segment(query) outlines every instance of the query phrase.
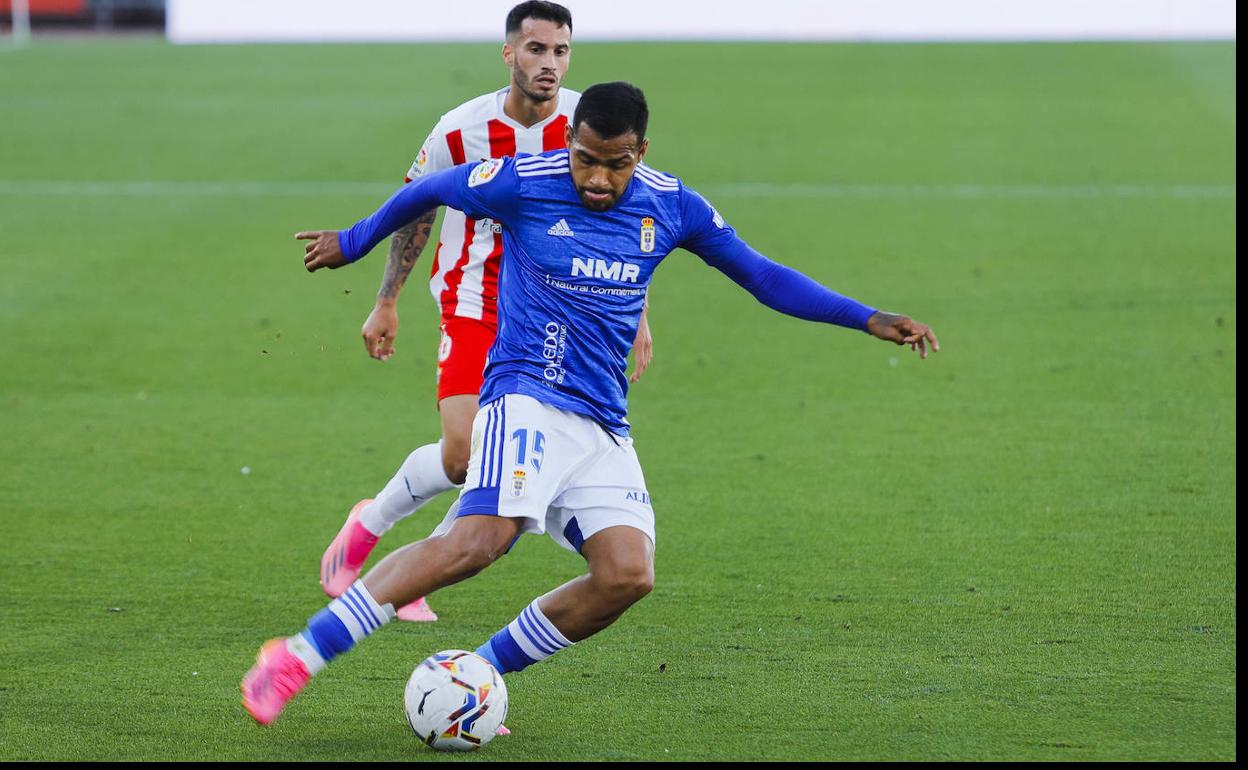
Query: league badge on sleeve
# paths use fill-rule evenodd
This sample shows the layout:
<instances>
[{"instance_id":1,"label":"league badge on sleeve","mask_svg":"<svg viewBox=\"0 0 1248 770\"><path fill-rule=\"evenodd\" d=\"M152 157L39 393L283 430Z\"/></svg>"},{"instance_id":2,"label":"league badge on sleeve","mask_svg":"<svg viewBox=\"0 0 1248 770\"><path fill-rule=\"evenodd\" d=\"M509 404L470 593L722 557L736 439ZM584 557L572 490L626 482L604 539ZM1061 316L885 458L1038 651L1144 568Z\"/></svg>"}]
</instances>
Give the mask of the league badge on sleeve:
<instances>
[{"instance_id":1,"label":"league badge on sleeve","mask_svg":"<svg viewBox=\"0 0 1248 770\"><path fill-rule=\"evenodd\" d=\"M650 253L655 250L656 236L655 220L651 217L645 217L641 219L640 240L640 250L644 253Z\"/></svg>"},{"instance_id":2,"label":"league badge on sleeve","mask_svg":"<svg viewBox=\"0 0 1248 770\"><path fill-rule=\"evenodd\" d=\"M417 158L413 163L407 175L408 181L413 180L423 176L427 169L430 158L429 149L433 141L433 137L431 135L422 146Z\"/></svg>"},{"instance_id":3,"label":"league badge on sleeve","mask_svg":"<svg viewBox=\"0 0 1248 770\"><path fill-rule=\"evenodd\" d=\"M468 178L468 187L475 187L486 183L492 180L503 165L505 159L497 158L483 161L473 168Z\"/></svg>"}]
</instances>

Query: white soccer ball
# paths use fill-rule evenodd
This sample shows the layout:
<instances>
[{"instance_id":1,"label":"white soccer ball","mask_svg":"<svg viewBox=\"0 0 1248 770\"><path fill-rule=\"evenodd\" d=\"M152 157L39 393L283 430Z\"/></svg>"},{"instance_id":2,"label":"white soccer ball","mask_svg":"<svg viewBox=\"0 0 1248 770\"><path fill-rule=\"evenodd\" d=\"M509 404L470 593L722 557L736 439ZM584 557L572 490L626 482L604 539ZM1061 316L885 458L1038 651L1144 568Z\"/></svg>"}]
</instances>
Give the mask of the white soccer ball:
<instances>
[{"instance_id":1,"label":"white soccer ball","mask_svg":"<svg viewBox=\"0 0 1248 770\"><path fill-rule=\"evenodd\" d=\"M481 747L493 738L507 715L508 703L507 691L502 677L488 661L474 653L460 650L446 650L430 656L416 667L405 688L404 703L409 724L418 737L429 746L440 751L470 751Z\"/></svg>"}]
</instances>

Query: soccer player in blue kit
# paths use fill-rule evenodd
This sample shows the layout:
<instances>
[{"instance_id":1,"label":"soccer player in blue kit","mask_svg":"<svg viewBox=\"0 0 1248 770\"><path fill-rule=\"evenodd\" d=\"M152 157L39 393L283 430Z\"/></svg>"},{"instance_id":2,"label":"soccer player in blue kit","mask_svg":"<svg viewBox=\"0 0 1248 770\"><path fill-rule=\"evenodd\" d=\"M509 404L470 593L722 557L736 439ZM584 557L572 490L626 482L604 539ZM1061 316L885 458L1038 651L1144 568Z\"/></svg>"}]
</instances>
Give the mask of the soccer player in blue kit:
<instances>
[{"instance_id":1,"label":"soccer player in blue kit","mask_svg":"<svg viewBox=\"0 0 1248 770\"><path fill-rule=\"evenodd\" d=\"M940 346L931 328L908 317L879 311L833 292L796 271L769 260L746 244L707 201L676 178L643 165L648 108L640 89L618 81L587 88L567 129L567 150L466 164L418 179L397 192L375 213L347 230L306 232L305 269L336 268L362 258L387 235L440 204L503 223L504 235L498 334L489 354L467 477L457 512L426 539L392 552L294 635L266 643L242 684L244 705L256 720L267 725L325 664L394 618L396 607L477 574L504 554L522 533L544 534L586 558L588 572L541 596L476 650L502 673L516 672L604 629L653 588L654 514L626 420L626 364L652 273L661 260L678 247L693 252L775 310L796 317L858 329L919 352L922 359Z\"/></svg>"}]
</instances>

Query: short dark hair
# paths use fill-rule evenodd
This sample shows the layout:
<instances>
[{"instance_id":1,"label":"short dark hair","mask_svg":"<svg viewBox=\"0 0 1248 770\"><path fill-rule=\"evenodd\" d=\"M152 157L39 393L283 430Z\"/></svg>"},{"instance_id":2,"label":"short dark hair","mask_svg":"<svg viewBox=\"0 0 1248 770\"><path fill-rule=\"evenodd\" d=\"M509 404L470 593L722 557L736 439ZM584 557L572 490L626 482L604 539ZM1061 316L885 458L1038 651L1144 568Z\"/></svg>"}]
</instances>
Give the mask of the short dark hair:
<instances>
[{"instance_id":1,"label":"short dark hair","mask_svg":"<svg viewBox=\"0 0 1248 770\"><path fill-rule=\"evenodd\" d=\"M572 29L572 19L570 11L565 7L556 3L543 0L527 0L512 8L506 17L505 36L509 37L520 31L523 21L530 18L540 20L550 21L558 26L566 26L570 33Z\"/></svg>"},{"instance_id":2,"label":"short dark hair","mask_svg":"<svg viewBox=\"0 0 1248 770\"><path fill-rule=\"evenodd\" d=\"M584 91L574 113L572 127L574 133L582 123L586 124L604 139L612 139L630 132L635 134L639 142L645 138L648 119L648 106L643 92L631 83L620 81L593 85Z\"/></svg>"}]
</instances>

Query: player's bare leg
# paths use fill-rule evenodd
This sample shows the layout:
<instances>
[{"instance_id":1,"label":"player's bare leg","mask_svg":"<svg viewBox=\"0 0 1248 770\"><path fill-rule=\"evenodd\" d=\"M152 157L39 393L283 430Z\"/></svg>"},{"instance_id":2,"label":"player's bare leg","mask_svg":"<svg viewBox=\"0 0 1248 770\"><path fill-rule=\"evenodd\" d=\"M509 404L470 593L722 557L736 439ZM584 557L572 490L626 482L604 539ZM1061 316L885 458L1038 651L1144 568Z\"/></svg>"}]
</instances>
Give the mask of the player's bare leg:
<instances>
[{"instance_id":1,"label":"player's bare leg","mask_svg":"<svg viewBox=\"0 0 1248 770\"><path fill-rule=\"evenodd\" d=\"M470 456L472 425L479 408L477 393L449 396L440 400L438 406L443 431L442 450L443 469L447 478L457 485L464 484Z\"/></svg>"},{"instance_id":2,"label":"player's bare leg","mask_svg":"<svg viewBox=\"0 0 1248 770\"><path fill-rule=\"evenodd\" d=\"M582 546L582 553L588 562L589 572L542 596L538 601L543 614L570 640L574 642L587 638L610 625L630 607L649 593L654 583L654 547L648 536L640 530L627 526L606 528L587 539Z\"/></svg>"},{"instance_id":3,"label":"player's bare leg","mask_svg":"<svg viewBox=\"0 0 1248 770\"><path fill-rule=\"evenodd\" d=\"M257 721L267 725L278 717L288 702L330 661L394 618L394 605L400 605L478 573L502 555L519 533L523 520L481 515L459 518L445 535L431 537L391 553L361 580L356 582L324 609L312 617L301 633L267 642L241 684L244 706Z\"/></svg>"},{"instance_id":4,"label":"player's bare leg","mask_svg":"<svg viewBox=\"0 0 1248 770\"><path fill-rule=\"evenodd\" d=\"M589 564L589 573L569 582L534 601L514 620L475 651L505 674L521 670L607 627L630 607L650 592L654 581L652 540L643 532L630 526L616 526L601 530L583 543L582 552Z\"/></svg>"},{"instance_id":5,"label":"player's bare leg","mask_svg":"<svg viewBox=\"0 0 1248 770\"><path fill-rule=\"evenodd\" d=\"M458 518L448 533L407 545L389 554L364 576L363 583L378 603L398 606L475 575L503 555L520 532L522 520L497 516L473 515Z\"/></svg>"}]
</instances>

